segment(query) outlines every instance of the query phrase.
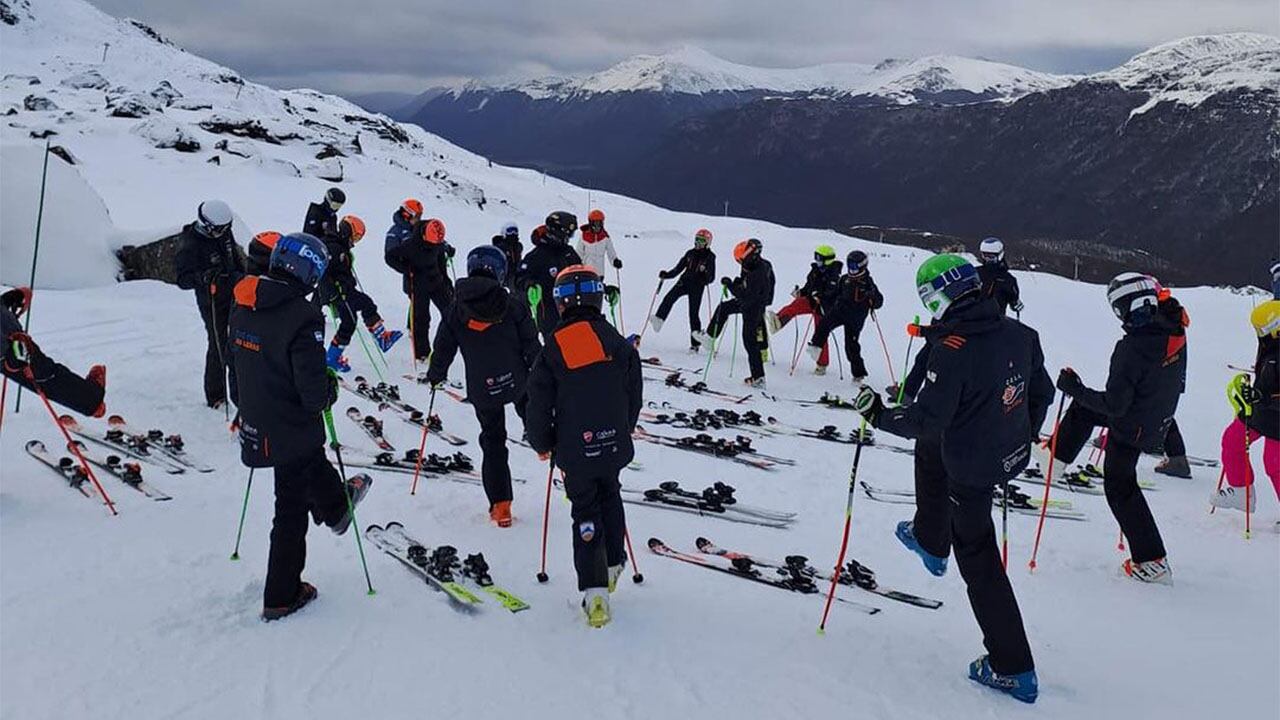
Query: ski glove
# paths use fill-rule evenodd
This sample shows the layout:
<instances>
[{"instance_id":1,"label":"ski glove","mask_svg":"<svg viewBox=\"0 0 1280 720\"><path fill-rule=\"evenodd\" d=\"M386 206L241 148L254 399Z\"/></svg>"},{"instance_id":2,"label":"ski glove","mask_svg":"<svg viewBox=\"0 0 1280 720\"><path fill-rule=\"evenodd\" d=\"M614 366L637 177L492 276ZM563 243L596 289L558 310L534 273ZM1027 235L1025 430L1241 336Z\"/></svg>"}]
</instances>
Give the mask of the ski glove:
<instances>
[{"instance_id":1,"label":"ski glove","mask_svg":"<svg viewBox=\"0 0 1280 720\"><path fill-rule=\"evenodd\" d=\"M617 304L620 297L620 290L617 286L609 285L605 285L605 296L609 305L614 306Z\"/></svg>"},{"instance_id":2,"label":"ski glove","mask_svg":"<svg viewBox=\"0 0 1280 720\"><path fill-rule=\"evenodd\" d=\"M1251 416L1254 405L1260 403L1263 399L1260 392L1250 384L1248 375L1241 373L1234 376L1228 384L1227 389L1227 397L1237 415Z\"/></svg>"},{"instance_id":3,"label":"ski glove","mask_svg":"<svg viewBox=\"0 0 1280 720\"><path fill-rule=\"evenodd\" d=\"M721 282L722 286L727 287L731 286L733 281L732 279L726 276L721 278Z\"/></svg>"},{"instance_id":4,"label":"ski glove","mask_svg":"<svg viewBox=\"0 0 1280 720\"><path fill-rule=\"evenodd\" d=\"M884 408L883 401L877 392L869 386L863 385L853 400L854 407L873 427Z\"/></svg>"},{"instance_id":5,"label":"ski glove","mask_svg":"<svg viewBox=\"0 0 1280 720\"><path fill-rule=\"evenodd\" d=\"M529 286L526 292L528 301L531 307L536 307L540 305L542 297L542 289L540 285L535 284Z\"/></svg>"},{"instance_id":6,"label":"ski glove","mask_svg":"<svg viewBox=\"0 0 1280 720\"><path fill-rule=\"evenodd\" d=\"M1080 394L1085 389L1082 381L1078 375L1073 369L1068 367L1061 370L1056 383L1056 387L1066 395L1074 397Z\"/></svg>"},{"instance_id":7,"label":"ski glove","mask_svg":"<svg viewBox=\"0 0 1280 720\"><path fill-rule=\"evenodd\" d=\"M615 257L612 264L615 269L622 269L623 265L621 260Z\"/></svg>"},{"instance_id":8,"label":"ski glove","mask_svg":"<svg viewBox=\"0 0 1280 720\"><path fill-rule=\"evenodd\" d=\"M670 279L671 275L667 271L663 270L664 271L659 271L658 275L661 280L665 280Z\"/></svg>"},{"instance_id":9,"label":"ski glove","mask_svg":"<svg viewBox=\"0 0 1280 720\"><path fill-rule=\"evenodd\" d=\"M456 248L449 244L447 242L444 247L444 251L446 256L451 259L456 255Z\"/></svg>"}]
</instances>

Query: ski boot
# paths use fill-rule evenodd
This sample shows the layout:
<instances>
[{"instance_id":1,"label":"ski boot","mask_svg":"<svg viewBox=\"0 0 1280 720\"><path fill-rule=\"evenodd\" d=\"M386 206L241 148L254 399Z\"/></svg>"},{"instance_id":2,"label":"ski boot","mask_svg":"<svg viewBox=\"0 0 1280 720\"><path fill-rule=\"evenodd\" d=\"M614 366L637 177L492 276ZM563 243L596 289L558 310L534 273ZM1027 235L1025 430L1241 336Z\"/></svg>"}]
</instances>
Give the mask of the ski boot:
<instances>
[{"instance_id":1,"label":"ski boot","mask_svg":"<svg viewBox=\"0 0 1280 720\"><path fill-rule=\"evenodd\" d=\"M387 353L397 341L403 337L403 332L396 330L395 331L386 329L384 323L380 322L373 327L369 328L370 332L373 337L376 344L382 353Z\"/></svg>"},{"instance_id":2,"label":"ski boot","mask_svg":"<svg viewBox=\"0 0 1280 720\"><path fill-rule=\"evenodd\" d=\"M1142 583L1172 585L1172 571L1165 557L1154 560L1141 562L1134 562L1131 558L1125 560L1122 565L1122 570L1129 577Z\"/></svg>"},{"instance_id":3,"label":"ski boot","mask_svg":"<svg viewBox=\"0 0 1280 720\"><path fill-rule=\"evenodd\" d=\"M623 572L625 566L623 564L608 566L608 592L611 594L615 592L618 584L618 580Z\"/></svg>"},{"instance_id":4,"label":"ski boot","mask_svg":"<svg viewBox=\"0 0 1280 720\"><path fill-rule=\"evenodd\" d=\"M602 628L611 621L611 614L608 596L608 588L588 588L584 594L582 605L589 626L597 629Z\"/></svg>"},{"instance_id":5,"label":"ski boot","mask_svg":"<svg viewBox=\"0 0 1280 720\"><path fill-rule=\"evenodd\" d=\"M946 574L948 563L948 558L935 556L924 550L914 536L914 523L910 521L903 521L898 524L895 534L901 543L910 550L916 553L921 559L928 572L937 577L941 577Z\"/></svg>"},{"instance_id":6,"label":"ski boot","mask_svg":"<svg viewBox=\"0 0 1280 720\"><path fill-rule=\"evenodd\" d=\"M501 528L507 528L511 527L513 520L511 512L511 500L495 502L489 511L490 519Z\"/></svg>"},{"instance_id":7,"label":"ski boot","mask_svg":"<svg viewBox=\"0 0 1280 720\"><path fill-rule=\"evenodd\" d=\"M699 346L712 344L714 339L706 333L701 331L696 331L691 333L691 340L693 345Z\"/></svg>"},{"instance_id":8,"label":"ski boot","mask_svg":"<svg viewBox=\"0 0 1280 720\"><path fill-rule=\"evenodd\" d=\"M969 667L969 678L974 681L1010 695L1014 698L1025 703L1034 703L1038 696L1038 681L1035 671L1031 670L1011 675L1003 675L996 672L991 668L988 655L983 655L971 663Z\"/></svg>"},{"instance_id":9,"label":"ski boot","mask_svg":"<svg viewBox=\"0 0 1280 720\"><path fill-rule=\"evenodd\" d=\"M813 371L813 375L821 377L827 375L827 366L821 365L816 365Z\"/></svg>"},{"instance_id":10,"label":"ski boot","mask_svg":"<svg viewBox=\"0 0 1280 720\"><path fill-rule=\"evenodd\" d=\"M1186 479L1191 479L1192 477L1190 466L1185 456L1179 456L1175 457L1167 457L1155 465L1154 472L1161 474Z\"/></svg>"},{"instance_id":11,"label":"ski boot","mask_svg":"<svg viewBox=\"0 0 1280 720\"><path fill-rule=\"evenodd\" d=\"M774 335L782 329L783 324L777 313L771 310L765 310L765 322L770 335Z\"/></svg>"},{"instance_id":12,"label":"ski boot","mask_svg":"<svg viewBox=\"0 0 1280 720\"><path fill-rule=\"evenodd\" d=\"M264 607L261 616L263 621L268 622L281 619L298 611L308 604L318 596L318 590L308 582L303 581L300 585L298 594L294 601L288 605L280 607Z\"/></svg>"},{"instance_id":13,"label":"ski boot","mask_svg":"<svg viewBox=\"0 0 1280 720\"><path fill-rule=\"evenodd\" d=\"M657 333L661 332L661 329L665 322L664 319L656 315L655 315L650 318L650 325L656 334Z\"/></svg>"},{"instance_id":14,"label":"ski boot","mask_svg":"<svg viewBox=\"0 0 1280 720\"><path fill-rule=\"evenodd\" d=\"M744 384L755 389L766 389L766 381L764 377L749 377L744 379Z\"/></svg>"},{"instance_id":15,"label":"ski boot","mask_svg":"<svg viewBox=\"0 0 1280 720\"><path fill-rule=\"evenodd\" d=\"M1226 485L1222 490L1215 492L1211 497L1211 506L1219 508L1246 511L1246 493L1248 497L1248 512L1252 513L1256 506L1256 494L1251 490L1247 494L1244 488L1236 488Z\"/></svg>"},{"instance_id":16,"label":"ski boot","mask_svg":"<svg viewBox=\"0 0 1280 720\"><path fill-rule=\"evenodd\" d=\"M346 373L350 371L351 367L343 353L345 349L343 346L331 343L326 354L326 363L329 368L338 372Z\"/></svg>"},{"instance_id":17,"label":"ski boot","mask_svg":"<svg viewBox=\"0 0 1280 720\"><path fill-rule=\"evenodd\" d=\"M342 517L330 527L334 534L341 536L347 531L353 519L355 509L368 492L372 484L372 478L367 474L362 473L353 476L346 481L344 489L349 499L348 507L344 511Z\"/></svg>"}]
</instances>

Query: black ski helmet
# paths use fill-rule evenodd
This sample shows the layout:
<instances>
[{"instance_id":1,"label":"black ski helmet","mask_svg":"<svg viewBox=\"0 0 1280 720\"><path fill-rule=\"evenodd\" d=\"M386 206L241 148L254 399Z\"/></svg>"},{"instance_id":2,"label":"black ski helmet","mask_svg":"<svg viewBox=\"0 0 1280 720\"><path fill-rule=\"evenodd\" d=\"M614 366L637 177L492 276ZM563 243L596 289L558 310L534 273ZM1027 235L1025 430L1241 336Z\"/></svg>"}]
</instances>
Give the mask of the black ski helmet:
<instances>
[{"instance_id":1,"label":"black ski helmet","mask_svg":"<svg viewBox=\"0 0 1280 720\"><path fill-rule=\"evenodd\" d=\"M1148 321L1157 312L1159 287L1155 279L1151 276L1135 272L1126 272L1118 275L1109 282L1107 293L1108 301L1114 313L1124 324L1141 325Z\"/></svg>"},{"instance_id":2,"label":"black ski helmet","mask_svg":"<svg viewBox=\"0 0 1280 720\"><path fill-rule=\"evenodd\" d=\"M489 276L501 283L505 280L507 272L507 259L505 254L498 248L492 245L481 245L471 250L467 257L467 272L470 277L482 274Z\"/></svg>"},{"instance_id":3,"label":"black ski helmet","mask_svg":"<svg viewBox=\"0 0 1280 720\"><path fill-rule=\"evenodd\" d=\"M269 264L269 274L273 277L298 283L308 288L314 289L324 274L329 262L329 255L326 247L322 241L310 234L299 232L280 237L271 253Z\"/></svg>"},{"instance_id":4,"label":"black ski helmet","mask_svg":"<svg viewBox=\"0 0 1280 720\"><path fill-rule=\"evenodd\" d=\"M549 239L558 240L562 242L568 242L578 230L578 221L575 215L567 211L554 211L547 216L544 224Z\"/></svg>"},{"instance_id":5,"label":"black ski helmet","mask_svg":"<svg viewBox=\"0 0 1280 720\"><path fill-rule=\"evenodd\" d=\"M846 262L846 266L847 272L851 275L860 275L866 272L869 263L869 259L866 253L860 250L853 250L847 255Z\"/></svg>"},{"instance_id":6,"label":"black ski helmet","mask_svg":"<svg viewBox=\"0 0 1280 720\"><path fill-rule=\"evenodd\" d=\"M324 200L328 207L335 212L345 204L346 198L344 191L336 187L332 187L327 190L325 194Z\"/></svg>"},{"instance_id":7,"label":"black ski helmet","mask_svg":"<svg viewBox=\"0 0 1280 720\"><path fill-rule=\"evenodd\" d=\"M588 306L600 310L603 306L605 287L603 280L598 272L590 266L579 264L570 266L559 272L555 280L553 295L559 312L563 314L566 310L583 306Z\"/></svg>"}]
</instances>

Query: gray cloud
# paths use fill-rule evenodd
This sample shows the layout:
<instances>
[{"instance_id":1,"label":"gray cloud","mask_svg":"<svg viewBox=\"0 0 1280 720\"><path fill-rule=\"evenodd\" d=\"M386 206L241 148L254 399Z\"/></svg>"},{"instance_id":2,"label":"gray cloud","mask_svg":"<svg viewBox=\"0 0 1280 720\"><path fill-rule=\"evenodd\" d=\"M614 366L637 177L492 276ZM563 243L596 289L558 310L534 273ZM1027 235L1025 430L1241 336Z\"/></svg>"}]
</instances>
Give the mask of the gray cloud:
<instances>
[{"instance_id":1,"label":"gray cloud","mask_svg":"<svg viewBox=\"0 0 1280 720\"><path fill-rule=\"evenodd\" d=\"M633 54L661 52L690 43L733 61L764 66L789 67L836 61L876 62L884 58L942 54L979 56L1054 72L1088 72L1112 67L1143 48L1187 35L1244 30L1280 34L1280 13L1274 0L1072 0L859 0L729 0L618 2L591 0L542 0L527 2L479 0L230 0L197 3L169 0L94 0L103 11L148 22L183 47L234 68L253 79L280 87L308 86L335 92L412 91L462 78L595 71Z\"/></svg>"}]
</instances>

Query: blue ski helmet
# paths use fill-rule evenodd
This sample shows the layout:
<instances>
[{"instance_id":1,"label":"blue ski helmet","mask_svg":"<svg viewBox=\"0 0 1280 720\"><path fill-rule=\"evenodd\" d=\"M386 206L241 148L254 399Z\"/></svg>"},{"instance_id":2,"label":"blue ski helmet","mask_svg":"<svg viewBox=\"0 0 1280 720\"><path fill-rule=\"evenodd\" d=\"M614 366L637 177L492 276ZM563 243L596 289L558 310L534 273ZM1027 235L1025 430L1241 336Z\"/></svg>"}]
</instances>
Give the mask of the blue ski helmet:
<instances>
[{"instance_id":1,"label":"blue ski helmet","mask_svg":"<svg viewBox=\"0 0 1280 720\"><path fill-rule=\"evenodd\" d=\"M467 258L467 272L469 276L475 276L479 274L487 275L501 283L505 281L507 270L507 259L504 253L497 247L490 245L483 245L476 247L469 252Z\"/></svg>"},{"instance_id":2,"label":"blue ski helmet","mask_svg":"<svg viewBox=\"0 0 1280 720\"><path fill-rule=\"evenodd\" d=\"M280 237L271 253L269 264L269 271L272 276L297 282L309 288L315 288L324 274L329 262L329 255L324 243L313 235L299 232Z\"/></svg>"}]
</instances>

